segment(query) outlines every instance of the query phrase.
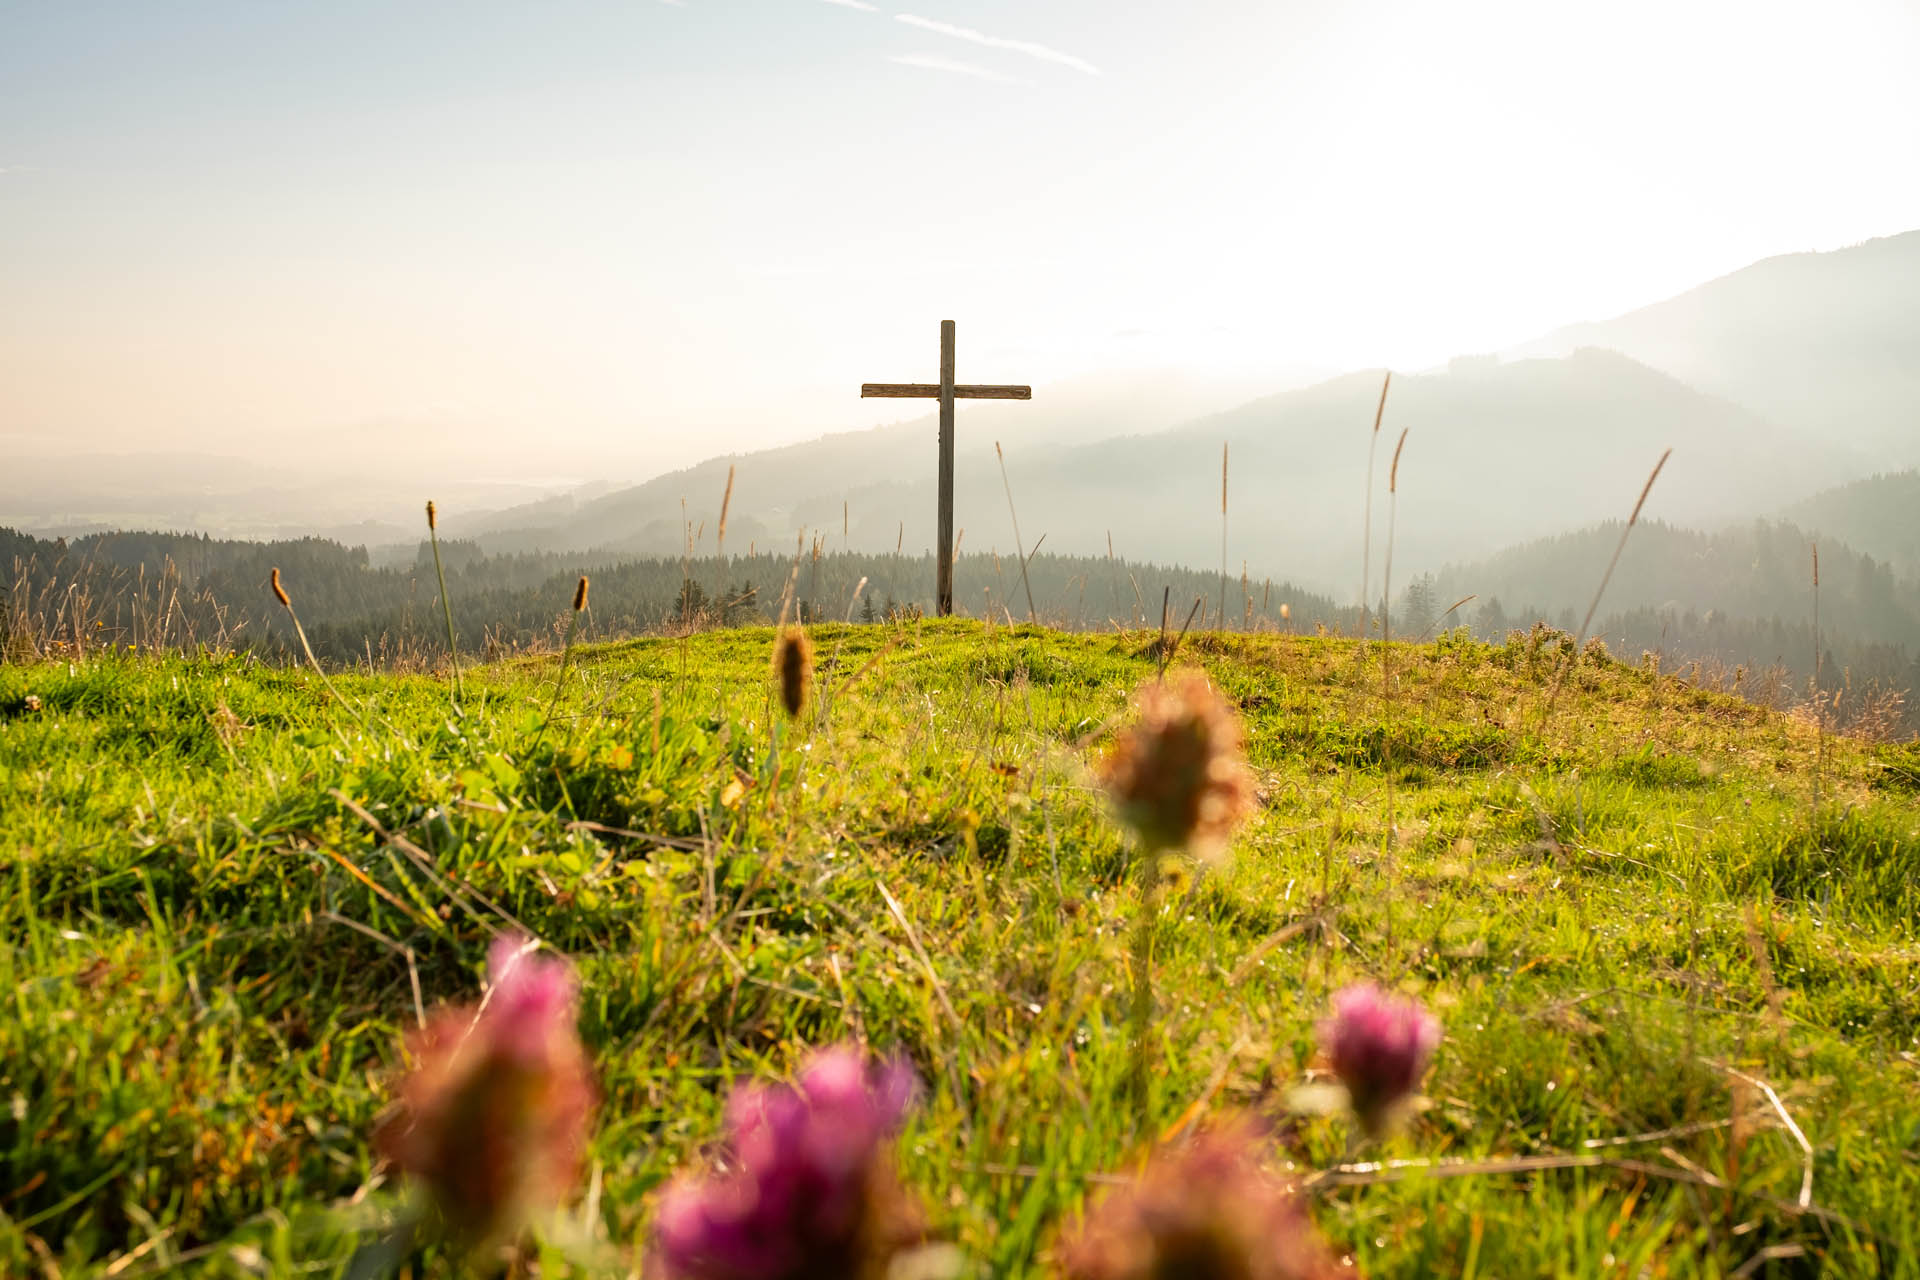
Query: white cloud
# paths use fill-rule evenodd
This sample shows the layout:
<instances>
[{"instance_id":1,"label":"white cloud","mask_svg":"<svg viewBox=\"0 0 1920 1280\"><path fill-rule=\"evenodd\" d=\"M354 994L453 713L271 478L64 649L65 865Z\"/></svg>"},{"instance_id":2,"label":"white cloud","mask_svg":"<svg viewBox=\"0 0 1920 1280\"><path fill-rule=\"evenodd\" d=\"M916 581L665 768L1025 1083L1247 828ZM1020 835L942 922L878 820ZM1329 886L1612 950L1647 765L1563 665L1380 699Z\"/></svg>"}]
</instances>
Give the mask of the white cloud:
<instances>
[{"instance_id":1,"label":"white cloud","mask_svg":"<svg viewBox=\"0 0 1920 1280\"><path fill-rule=\"evenodd\" d=\"M877 6L867 3L863 0L823 0L824 3L832 4L865 12L878 12Z\"/></svg>"},{"instance_id":2,"label":"white cloud","mask_svg":"<svg viewBox=\"0 0 1920 1280\"><path fill-rule=\"evenodd\" d=\"M1015 82L1012 77L978 65L931 54L907 54L891 56L888 61L901 65L942 71L1000 82Z\"/></svg>"},{"instance_id":3,"label":"white cloud","mask_svg":"<svg viewBox=\"0 0 1920 1280\"><path fill-rule=\"evenodd\" d=\"M973 29L947 24L911 14L895 14L897 21L926 30L992 48L1021 53L1031 57L1069 67L1090 75L1100 75L1098 68L1081 58L1035 43L991 36Z\"/></svg>"}]
</instances>

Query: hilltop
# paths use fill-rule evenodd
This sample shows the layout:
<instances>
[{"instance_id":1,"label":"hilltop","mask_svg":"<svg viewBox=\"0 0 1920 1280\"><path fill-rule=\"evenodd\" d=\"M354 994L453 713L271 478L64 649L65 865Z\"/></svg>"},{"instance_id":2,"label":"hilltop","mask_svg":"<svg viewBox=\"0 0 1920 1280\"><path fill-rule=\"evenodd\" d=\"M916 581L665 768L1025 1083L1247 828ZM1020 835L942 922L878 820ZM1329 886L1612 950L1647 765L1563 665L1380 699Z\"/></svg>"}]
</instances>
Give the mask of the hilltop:
<instances>
[{"instance_id":1,"label":"hilltop","mask_svg":"<svg viewBox=\"0 0 1920 1280\"><path fill-rule=\"evenodd\" d=\"M1024 1276L1097 1175L1136 1154L1125 1113L1129 853L1092 785L1091 767L1157 661L1151 633L1088 635L931 623L815 630L820 675L804 718L774 732L766 628L602 646L577 654L562 690L555 656L470 668L458 707L441 679L336 672L343 708L310 673L235 659L125 657L0 666L0 842L13 866L0 905L0 983L14 998L0 1029L0 1140L11 1190L0 1212L0 1269L26 1274L52 1255L69 1278L179 1265L335 1269L393 1203L367 1143L417 1004L472 996L489 932L511 915L578 963L603 1106L569 1250L623 1250L642 1239L660 1181L715 1139L728 1080L792 1067L807 1046L852 1036L909 1053L927 1094L899 1147L904 1175L977 1275ZM1267 1115L1280 1154L1311 1182L1313 1217L1364 1275L1729 1272L1760 1256L1810 1271L1908 1273L1919 1260L1920 808L1913 750L1818 739L1812 725L1589 654L1559 683L1560 638L1538 631L1507 644L1368 645L1327 637L1190 635L1175 662L1203 670L1247 721L1261 810L1218 869L1189 868L1158 928L1162 1070L1153 1083L1154 1126L1170 1133L1234 1107ZM1313 1069L1312 1028L1334 988L1366 975L1421 993L1447 1030L1413 1130L1376 1156L1454 1162L1429 1173L1352 1164L1340 1120L1287 1110ZM556 1245L541 1273L570 1270Z\"/></svg>"}]
</instances>

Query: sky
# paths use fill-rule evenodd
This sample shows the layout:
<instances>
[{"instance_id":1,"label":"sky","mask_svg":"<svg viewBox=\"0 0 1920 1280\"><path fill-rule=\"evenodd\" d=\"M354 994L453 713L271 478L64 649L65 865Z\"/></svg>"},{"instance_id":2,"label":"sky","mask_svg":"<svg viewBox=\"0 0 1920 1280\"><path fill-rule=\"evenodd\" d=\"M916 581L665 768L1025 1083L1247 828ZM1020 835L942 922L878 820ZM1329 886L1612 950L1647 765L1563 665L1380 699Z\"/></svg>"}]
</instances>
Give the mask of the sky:
<instances>
[{"instance_id":1,"label":"sky","mask_svg":"<svg viewBox=\"0 0 1920 1280\"><path fill-rule=\"evenodd\" d=\"M700 458L905 418L925 408L857 398L861 381L934 381L939 320L958 321L960 380L1047 383L1153 368L1278 384L1300 369L1418 368L1634 308L1774 253L1833 248L1920 225L1920 4L1849 0L1823 4L1373 0L1230 3L1225 0L619 0L26 2L0 3L0 452L214 452L290 465L345 456L482 477L641 478Z\"/></svg>"}]
</instances>

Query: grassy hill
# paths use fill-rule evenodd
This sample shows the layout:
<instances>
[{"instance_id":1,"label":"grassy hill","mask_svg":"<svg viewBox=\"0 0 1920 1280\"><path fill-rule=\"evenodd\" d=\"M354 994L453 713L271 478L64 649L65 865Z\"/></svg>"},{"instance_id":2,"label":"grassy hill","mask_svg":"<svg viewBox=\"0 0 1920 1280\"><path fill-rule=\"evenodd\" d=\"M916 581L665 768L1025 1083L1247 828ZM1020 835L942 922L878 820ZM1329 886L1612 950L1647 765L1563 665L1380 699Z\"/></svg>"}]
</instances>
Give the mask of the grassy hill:
<instances>
[{"instance_id":1,"label":"grassy hill","mask_svg":"<svg viewBox=\"0 0 1920 1280\"><path fill-rule=\"evenodd\" d=\"M232 660L129 657L0 667L0 989L11 994L0 1050L0 1271L8 1275L332 1274L397 1203L368 1145L419 1009L472 996L489 936L511 916L577 962L601 1094L588 1189L551 1232L540 1275L598 1262L624 1275L663 1179L714 1141L729 1080L791 1068L806 1047L853 1036L910 1054L927 1092L898 1147L903 1173L972 1275L1028 1276L1095 1176L1139 1155L1127 1111L1129 852L1092 784L1090 767L1156 664L1147 635L1073 635L955 623L818 629L819 676L805 717L774 736L766 628L608 646L578 655L562 690L552 657L469 670L458 708L441 680L338 674L339 705L310 673ZM1244 715L1261 808L1220 871L1191 874L1157 922L1161 971L1153 1126L1166 1134L1237 1107L1264 1114L1323 1231L1369 1275L1727 1274L1757 1258L1791 1273L1912 1274L1920 1265L1920 757L1816 738L1809 725L1589 656L1553 698L1557 640L1365 648L1333 638L1190 636L1175 665L1200 667ZM1287 1111L1331 991L1363 975L1419 993L1446 1024L1423 1113L1384 1149L1353 1150L1342 1119ZM413 1274L445 1274L446 1260L422 1253Z\"/></svg>"}]
</instances>

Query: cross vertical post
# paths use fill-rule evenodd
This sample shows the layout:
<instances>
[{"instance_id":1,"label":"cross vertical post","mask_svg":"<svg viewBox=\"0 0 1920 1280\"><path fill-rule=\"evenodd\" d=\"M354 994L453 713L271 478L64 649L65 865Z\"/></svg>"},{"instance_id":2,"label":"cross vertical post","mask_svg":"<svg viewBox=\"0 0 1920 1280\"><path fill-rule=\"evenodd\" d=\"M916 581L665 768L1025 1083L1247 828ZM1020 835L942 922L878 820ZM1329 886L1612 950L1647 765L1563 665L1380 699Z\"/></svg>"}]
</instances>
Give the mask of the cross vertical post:
<instances>
[{"instance_id":1,"label":"cross vertical post","mask_svg":"<svg viewBox=\"0 0 1920 1280\"><path fill-rule=\"evenodd\" d=\"M938 449L936 608L937 616L950 616L953 610L953 574L954 524L953 520L955 403L957 399L1031 400L1031 387L1023 385L957 385L955 379L955 322L947 319L941 323L940 381L936 384L862 384L861 398L931 398L939 400Z\"/></svg>"},{"instance_id":2,"label":"cross vertical post","mask_svg":"<svg viewBox=\"0 0 1920 1280\"><path fill-rule=\"evenodd\" d=\"M938 450L938 558L936 580L937 616L950 616L953 608L953 519L955 396L954 391L956 326L953 320L943 320L941 326L940 398Z\"/></svg>"}]
</instances>

